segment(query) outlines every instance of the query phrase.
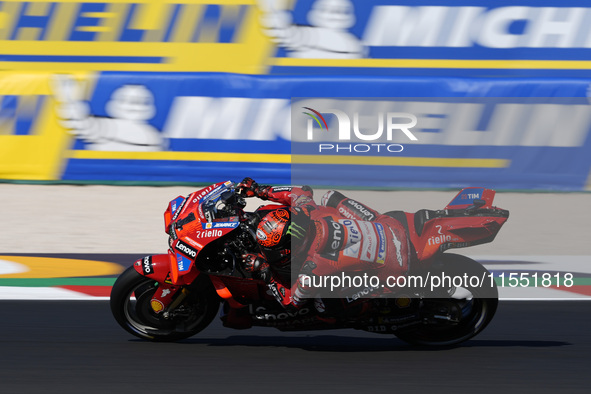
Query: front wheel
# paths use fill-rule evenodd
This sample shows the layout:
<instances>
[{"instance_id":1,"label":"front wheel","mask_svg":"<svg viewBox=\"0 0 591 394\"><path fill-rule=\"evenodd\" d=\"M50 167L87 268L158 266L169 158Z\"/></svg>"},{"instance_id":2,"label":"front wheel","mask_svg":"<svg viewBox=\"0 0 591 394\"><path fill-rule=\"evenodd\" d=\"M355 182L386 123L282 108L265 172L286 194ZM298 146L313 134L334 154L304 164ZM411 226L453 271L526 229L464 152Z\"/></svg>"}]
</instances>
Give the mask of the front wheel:
<instances>
[{"instance_id":1,"label":"front wheel","mask_svg":"<svg viewBox=\"0 0 591 394\"><path fill-rule=\"evenodd\" d=\"M113 316L122 328L140 338L155 341L174 341L187 338L201 331L210 324L216 315L220 304L218 297L210 283L204 280L200 281L189 287L188 296L170 313L168 318L154 312L150 304L151 299L159 286L158 282L139 274L133 267L129 267L119 277L113 286L110 299L110 305Z\"/></svg>"},{"instance_id":2,"label":"front wheel","mask_svg":"<svg viewBox=\"0 0 591 394\"><path fill-rule=\"evenodd\" d=\"M488 270L477 262L467 257L449 253L441 254L439 261L430 271L430 275L444 275L448 277L479 278L479 285L475 285L476 279L463 281L462 286L439 289L440 293L422 299L421 311L424 317L423 324L415 329L395 334L400 339L413 345L438 346L455 346L479 334L491 321L497 309L498 303L498 289Z\"/></svg>"}]
</instances>

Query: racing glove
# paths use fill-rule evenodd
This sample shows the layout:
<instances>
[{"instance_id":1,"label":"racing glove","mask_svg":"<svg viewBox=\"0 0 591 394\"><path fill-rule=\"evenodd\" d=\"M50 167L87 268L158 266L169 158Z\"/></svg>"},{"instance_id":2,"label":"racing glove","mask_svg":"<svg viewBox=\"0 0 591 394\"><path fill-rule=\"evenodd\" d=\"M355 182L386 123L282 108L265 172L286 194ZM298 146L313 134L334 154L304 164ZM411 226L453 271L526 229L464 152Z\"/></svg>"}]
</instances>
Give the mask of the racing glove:
<instances>
[{"instance_id":1,"label":"racing glove","mask_svg":"<svg viewBox=\"0 0 591 394\"><path fill-rule=\"evenodd\" d=\"M271 187L269 186L259 186L252 178L246 177L237 186L238 192L246 197L257 197L267 201L268 198L268 193Z\"/></svg>"},{"instance_id":2,"label":"racing glove","mask_svg":"<svg viewBox=\"0 0 591 394\"><path fill-rule=\"evenodd\" d=\"M245 196L246 197L252 197L256 196L256 190L258 189L258 185L252 178L246 177L237 185L237 188L240 194Z\"/></svg>"},{"instance_id":3,"label":"racing glove","mask_svg":"<svg viewBox=\"0 0 591 394\"><path fill-rule=\"evenodd\" d=\"M253 277L264 280L266 283L270 278L270 269L269 265L260 255L256 254L246 254L241 257L243 258L245 271L252 273Z\"/></svg>"}]
</instances>

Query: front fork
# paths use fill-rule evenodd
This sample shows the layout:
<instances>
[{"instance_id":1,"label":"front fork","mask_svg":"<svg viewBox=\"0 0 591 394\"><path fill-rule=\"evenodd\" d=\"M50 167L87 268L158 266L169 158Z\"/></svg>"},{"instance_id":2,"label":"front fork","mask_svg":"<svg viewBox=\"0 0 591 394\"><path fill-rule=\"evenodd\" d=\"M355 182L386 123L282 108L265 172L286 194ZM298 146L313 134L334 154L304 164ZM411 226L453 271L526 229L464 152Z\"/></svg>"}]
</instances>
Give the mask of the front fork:
<instances>
[{"instance_id":1,"label":"front fork","mask_svg":"<svg viewBox=\"0 0 591 394\"><path fill-rule=\"evenodd\" d=\"M184 300L190 293L186 285L193 282L199 274L199 271L192 272L183 277L183 283L172 284L171 275L171 264L175 263L173 254L164 254L148 256L138 260L134 264L135 270L140 274L158 282L158 287L150 302L152 310L157 314L162 314L165 318L169 317L171 311L175 310ZM177 297L174 296L180 292Z\"/></svg>"},{"instance_id":2,"label":"front fork","mask_svg":"<svg viewBox=\"0 0 591 394\"><path fill-rule=\"evenodd\" d=\"M198 270L193 267L191 271L181 277L177 278L176 283L171 277L171 267L176 266L176 258L172 253L166 254L147 256L134 262L134 269L140 274L156 281L159 285L150 302L151 307L156 314L162 314L165 318L169 317L171 312L177 308L190 293L189 285L195 281L200 274ZM228 302L231 307L240 309L245 306L236 301L230 291L221 279L212 276L210 278L214 288L219 297ZM176 299L174 296L180 292Z\"/></svg>"},{"instance_id":3,"label":"front fork","mask_svg":"<svg viewBox=\"0 0 591 394\"><path fill-rule=\"evenodd\" d=\"M181 302L185 299L189 292L185 287L171 285L164 283L160 283L150 302L151 307L156 314L162 313L165 318L169 317L169 312L179 306ZM180 294L175 298L174 297L180 290Z\"/></svg>"}]
</instances>

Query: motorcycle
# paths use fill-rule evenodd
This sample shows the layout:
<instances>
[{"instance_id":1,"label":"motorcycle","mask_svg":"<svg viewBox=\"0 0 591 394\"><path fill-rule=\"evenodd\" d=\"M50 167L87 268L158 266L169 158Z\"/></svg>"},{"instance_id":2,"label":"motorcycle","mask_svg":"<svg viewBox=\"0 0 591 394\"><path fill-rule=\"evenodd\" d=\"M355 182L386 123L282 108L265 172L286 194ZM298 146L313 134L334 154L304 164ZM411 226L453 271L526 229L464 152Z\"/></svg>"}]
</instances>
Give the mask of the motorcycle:
<instances>
[{"instance_id":1,"label":"motorcycle","mask_svg":"<svg viewBox=\"0 0 591 394\"><path fill-rule=\"evenodd\" d=\"M412 262L406 278L414 278L414 284L390 291L389 297L382 297L374 288L358 289L337 299L317 299L296 311L285 310L276 300L264 282L245 269L241 256L258 251L255 230L262 216L273 210L286 207L279 204L267 204L252 212L245 212L246 202L235 184L229 181L208 186L185 197L179 196L170 202L164 214L166 232L169 236L169 249L167 254L147 256L138 260L121 274L113 285L110 300L111 313L121 327L137 337L153 341L175 341L190 337L205 329L214 319L222 304L221 317L226 326L232 327L231 314L241 323L233 328L258 326L271 327L284 331L350 328L391 335L411 344L433 346L455 346L479 334L492 320L498 305L498 290L492 274L476 261L464 256L447 252L451 249L492 242L509 215L509 211L492 206L495 191L480 187L463 188L443 210L422 209L416 212L391 211L386 214L403 224L411 246ZM290 271L289 264L273 268L289 280Z\"/></svg>"}]
</instances>

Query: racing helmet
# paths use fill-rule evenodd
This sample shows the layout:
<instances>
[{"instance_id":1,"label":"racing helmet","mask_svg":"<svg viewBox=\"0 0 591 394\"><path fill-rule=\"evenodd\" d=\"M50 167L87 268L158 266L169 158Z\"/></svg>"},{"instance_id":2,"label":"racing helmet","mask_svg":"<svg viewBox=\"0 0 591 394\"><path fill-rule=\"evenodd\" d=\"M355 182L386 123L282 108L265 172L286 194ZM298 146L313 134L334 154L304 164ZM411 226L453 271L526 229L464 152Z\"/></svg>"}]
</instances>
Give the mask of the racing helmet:
<instances>
[{"instance_id":1,"label":"racing helmet","mask_svg":"<svg viewBox=\"0 0 591 394\"><path fill-rule=\"evenodd\" d=\"M287 234L291 220L291 215L289 210L281 207L280 209L274 210L264 216L257 226L256 236L258 244L265 250L272 250L291 249L290 244L290 235Z\"/></svg>"},{"instance_id":2,"label":"racing helmet","mask_svg":"<svg viewBox=\"0 0 591 394\"><path fill-rule=\"evenodd\" d=\"M311 222L308 212L298 207L292 207L291 209L285 208L280 208L265 215L259 223L256 232L257 241L261 248L266 258L271 261L290 255L294 246L297 253L301 252L300 247L304 245L306 236Z\"/></svg>"}]
</instances>

